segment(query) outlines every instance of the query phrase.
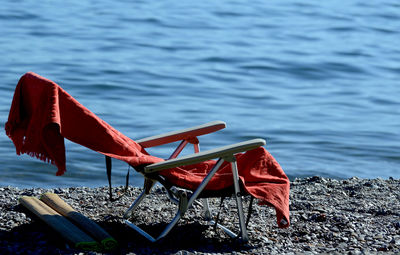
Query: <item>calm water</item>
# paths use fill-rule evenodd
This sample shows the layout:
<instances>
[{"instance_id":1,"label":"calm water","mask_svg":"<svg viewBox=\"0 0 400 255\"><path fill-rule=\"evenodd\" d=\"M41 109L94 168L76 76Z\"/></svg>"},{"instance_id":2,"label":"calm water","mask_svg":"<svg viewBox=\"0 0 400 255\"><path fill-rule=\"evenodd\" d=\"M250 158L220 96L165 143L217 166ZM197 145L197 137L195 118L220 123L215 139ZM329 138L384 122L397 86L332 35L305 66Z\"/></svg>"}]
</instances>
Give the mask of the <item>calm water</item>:
<instances>
[{"instance_id":1,"label":"calm water","mask_svg":"<svg viewBox=\"0 0 400 255\"><path fill-rule=\"evenodd\" d=\"M276 158L290 177L317 175L339 178L355 176L370 178L400 177L400 5L398 0L378 1L314 1L310 4L303 1L114 1L97 0L53 1L25 1L5 0L0 7L0 125L4 128L14 89L20 76L30 70L55 81L83 104L126 135L136 139L216 120L227 121L227 129L200 139L203 150L258 137L266 138L268 149ZM67 175L55 177L56 168L26 156L17 156L11 140L1 130L0 135L0 186L9 185L22 187L97 186L107 185L103 156L75 144L67 143ZM127 168L125 164L114 161L114 185L122 185ZM151 154L166 157L171 148L167 146L151 150ZM136 186L141 184L140 176L136 174L131 180Z\"/></svg>"}]
</instances>

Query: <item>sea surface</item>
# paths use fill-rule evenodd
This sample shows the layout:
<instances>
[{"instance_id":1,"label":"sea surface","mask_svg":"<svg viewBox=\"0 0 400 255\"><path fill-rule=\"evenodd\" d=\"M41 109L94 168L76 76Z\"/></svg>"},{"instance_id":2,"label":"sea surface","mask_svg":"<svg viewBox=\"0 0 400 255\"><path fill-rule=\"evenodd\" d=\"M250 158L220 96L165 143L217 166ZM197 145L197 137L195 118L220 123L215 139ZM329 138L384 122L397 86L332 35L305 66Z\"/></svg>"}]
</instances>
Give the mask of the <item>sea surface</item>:
<instances>
[{"instance_id":1,"label":"sea surface","mask_svg":"<svg viewBox=\"0 0 400 255\"><path fill-rule=\"evenodd\" d=\"M56 82L81 103L120 131L133 139L138 139L216 120L227 122L227 129L200 138L202 151L258 137L266 139L268 149L281 165L290 178L318 175L335 178L345 178L356 176L362 178L400 178L400 2L396 0L368 1L227 1L174 1L170 0L150 1L108 1L104 0L36 1L4 0L0 6L0 125L0 186L34 187L103 186L107 185L104 157L82 146L66 141L67 172L64 176L56 177L56 167L25 155L17 156L13 144L4 131L14 90L19 78L28 71L33 71ZM128 166L114 160L113 185L123 185ZM151 154L167 158L173 146L163 146L149 150ZM142 185L142 177L131 170L131 185Z\"/></svg>"}]
</instances>

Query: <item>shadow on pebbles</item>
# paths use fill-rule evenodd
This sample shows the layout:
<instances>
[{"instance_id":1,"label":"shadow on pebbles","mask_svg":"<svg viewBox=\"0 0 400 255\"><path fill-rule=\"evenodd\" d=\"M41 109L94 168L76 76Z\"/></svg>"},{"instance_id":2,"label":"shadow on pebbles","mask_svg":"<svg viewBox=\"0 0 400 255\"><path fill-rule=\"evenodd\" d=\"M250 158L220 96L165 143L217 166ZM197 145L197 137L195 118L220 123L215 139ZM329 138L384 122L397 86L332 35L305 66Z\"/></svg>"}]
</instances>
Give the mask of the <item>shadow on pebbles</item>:
<instances>
[{"instance_id":1,"label":"shadow on pebbles","mask_svg":"<svg viewBox=\"0 0 400 255\"><path fill-rule=\"evenodd\" d=\"M121 216L140 192L140 188L129 188L128 192L115 202L108 201L108 187L93 188L21 189L11 187L0 187L0 254L99 254L95 252L86 252L77 250L63 240L61 236L19 205L18 200L23 195L39 197L44 192L55 192L76 210L95 221L113 236L119 242L119 249L112 253L117 254L318 254L322 253L337 254L370 254L383 253L400 254L400 179L363 179L355 178L340 180L317 177L292 180L290 199L291 226L285 230L277 228L275 212L272 208L254 203L252 216L248 226L250 241L246 244L230 239L220 230L208 225L201 218L201 208L197 205L186 213L179 223L166 238L156 243L151 243L124 224ZM155 235L160 232L168 221L172 218L177 207L169 202L162 189L157 187L144 201L134 213L131 220L147 231ZM234 199L229 198L220 207L220 199L211 199L211 204L215 215L220 211L219 221L230 228L237 229L236 209ZM244 206L247 214L249 199L244 197ZM114 188L114 194L122 193L123 187Z\"/></svg>"}]
</instances>

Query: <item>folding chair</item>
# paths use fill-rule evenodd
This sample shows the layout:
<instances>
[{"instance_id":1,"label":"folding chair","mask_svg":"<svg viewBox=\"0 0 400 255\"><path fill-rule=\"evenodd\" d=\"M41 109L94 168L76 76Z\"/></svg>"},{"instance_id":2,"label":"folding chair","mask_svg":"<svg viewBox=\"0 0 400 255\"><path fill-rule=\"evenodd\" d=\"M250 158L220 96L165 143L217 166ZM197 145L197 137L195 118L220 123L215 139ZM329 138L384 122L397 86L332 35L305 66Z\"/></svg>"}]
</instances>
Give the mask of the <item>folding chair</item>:
<instances>
[{"instance_id":1,"label":"folding chair","mask_svg":"<svg viewBox=\"0 0 400 255\"><path fill-rule=\"evenodd\" d=\"M139 196L125 213L124 216L126 224L151 241L155 242L166 236L191 206L196 202L200 204L196 199L202 198L202 202L204 219L211 224L215 224L219 227L232 238L239 238L244 242L248 242L248 237L242 202L242 198L243 190L240 189L240 185L235 154L257 148L266 144L263 139L255 139L211 150L200 152L198 138L196 137L217 131L226 127L225 123L221 121L214 121L203 125L142 139L136 142L145 148L153 147L182 140L179 145L167 161L148 165L138 171L144 175L145 180L143 190ZM132 213L149 193L156 182L158 182L164 186L171 201L177 204L177 210L175 216L158 237L154 237L133 223L128 219ZM207 160L219 158L213 167L201 183L195 190L189 191L183 191L180 189L175 189L175 185L167 181L162 175L158 174L162 170L199 163ZM212 219L208 201L208 197L220 196L230 194L235 196L239 222L240 232L236 234L226 227L216 222ZM206 192L205 188L210 180L219 169L224 161L230 162L232 171L233 187L225 189L222 191ZM194 147L194 154L177 158L179 154L188 143L192 143Z\"/></svg>"},{"instance_id":2,"label":"folding chair","mask_svg":"<svg viewBox=\"0 0 400 255\"><path fill-rule=\"evenodd\" d=\"M86 108L54 82L29 71L21 77L16 87L7 122L5 126L6 132L15 145L17 154L25 153L56 165L58 169L56 175L62 175L66 170L66 163L64 138L98 152L106 156L107 173L111 173L111 157L124 161L141 173L145 178L143 191L125 213L126 223L148 239L154 242L166 236L184 214L199 198L203 198L204 214L206 219L212 222L210 209L206 198L212 196L225 196L232 193L236 200L240 231L236 234L216 222L213 223L222 228L228 235L247 241L248 237L241 198L246 193L275 208L278 227L289 227L289 180L275 159L262 147L266 142L262 139L255 139L207 151L200 152L198 137L225 128L225 122L216 121L191 128L134 141L121 133ZM150 191L157 181L166 188L169 198L179 206L176 215L158 237L153 237L128 220L130 215ZM167 161L149 154L144 149L177 141L182 141ZM192 165L211 166L209 170L201 174L201 179L192 179L189 183L186 174L192 174L184 168ZM181 157L177 157L188 143L194 144L194 154ZM181 192L183 187L188 192ZM232 173L226 174L227 169Z\"/></svg>"}]
</instances>

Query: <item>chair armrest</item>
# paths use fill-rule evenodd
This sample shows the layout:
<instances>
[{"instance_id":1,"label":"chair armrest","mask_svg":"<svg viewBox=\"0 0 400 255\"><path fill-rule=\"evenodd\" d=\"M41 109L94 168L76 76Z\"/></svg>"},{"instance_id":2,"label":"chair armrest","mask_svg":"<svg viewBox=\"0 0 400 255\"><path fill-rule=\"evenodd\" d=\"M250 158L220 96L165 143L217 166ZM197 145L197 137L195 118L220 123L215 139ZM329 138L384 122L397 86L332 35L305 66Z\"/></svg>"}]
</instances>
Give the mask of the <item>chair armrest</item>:
<instances>
[{"instance_id":1,"label":"chair armrest","mask_svg":"<svg viewBox=\"0 0 400 255\"><path fill-rule=\"evenodd\" d=\"M226 123L222 121L214 121L205 124L184 129L176 131L166 133L141 139L136 141L138 143L143 147L146 148L157 146L182 140L203 135L217 131L226 127Z\"/></svg>"},{"instance_id":2,"label":"chair armrest","mask_svg":"<svg viewBox=\"0 0 400 255\"><path fill-rule=\"evenodd\" d=\"M230 157L237 153L246 151L257 148L266 144L266 141L263 139L254 139L243 142L221 147L214 149L193 154L181 157L149 165L144 168L144 173L150 173L162 170L181 166L194 164L202 162L208 160L218 158Z\"/></svg>"}]
</instances>

